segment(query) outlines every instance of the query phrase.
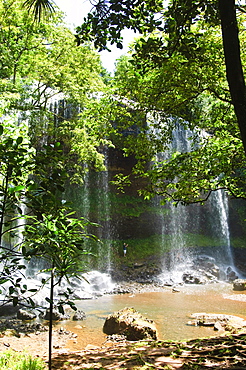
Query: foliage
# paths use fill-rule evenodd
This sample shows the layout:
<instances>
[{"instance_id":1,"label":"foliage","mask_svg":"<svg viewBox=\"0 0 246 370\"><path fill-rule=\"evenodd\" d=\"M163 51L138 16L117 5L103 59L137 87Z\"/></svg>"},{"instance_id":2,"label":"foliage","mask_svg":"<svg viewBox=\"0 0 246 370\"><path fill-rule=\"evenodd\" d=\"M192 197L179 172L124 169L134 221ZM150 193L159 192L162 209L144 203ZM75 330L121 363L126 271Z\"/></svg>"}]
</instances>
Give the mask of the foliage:
<instances>
[{"instance_id":1,"label":"foliage","mask_svg":"<svg viewBox=\"0 0 246 370\"><path fill-rule=\"evenodd\" d=\"M90 100L95 100L93 94L105 88L101 77L102 68L98 56L88 44L76 47L74 36L63 24L61 14L56 12L48 19L39 18L40 22L33 22L33 17L22 7L22 1L0 1L1 30L0 63L0 105L2 125L0 127L0 156L1 160L0 189L0 215L1 255L2 268L0 280L2 294L6 293L2 304L11 302L15 305L20 304L35 306L33 297L39 288L29 288L23 273L27 263L35 257L46 261L45 271L51 275L41 281L40 288L50 281L50 296L46 297L52 313L54 302L54 287L64 278L68 278L81 272L81 260L86 253L83 243L84 238L90 238L86 230L88 220L74 218L74 212L62 201L65 183L74 174L71 163L75 160L81 164L90 158L91 163L97 162L102 166L102 160L97 148L101 139L99 126L93 125L95 139L88 138L80 143L84 145L91 140L91 144L83 155L77 142L73 140L80 110L83 111ZM67 289L61 298L58 305L61 312L65 303L75 308L71 299L72 289ZM52 314L50 324L50 355L51 357ZM92 126L88 123L82 123L88 132ZM14 241L15 234L19 238Z\"/></svg>"},{"instance_id":2,"label":"foliage","mask_svg":"<svg viewBox=\"0 0 246 370\"><path fill-rule=\"evenodd\" d=\"M20 353L12 351L5 351L7 352L2 352L0 356L0 365L2 370L44 370L46 367L45 363L39 358L32 358L31 356L24 353Z\"/></svg>"},{"instance_id":3,"label":"foliage","mask_svg":"<svg viewBox=\"0 0 246 370\"><path fill-rule=\"evenodd\" d=\"M23 5L30 11L28 12L32 11L34 15L34 18L40 21L43 14L44 12L44 15L49 15L55 11L54 6L51 1L47 0L40 0L36 1L32 0L26 0Z\"/></svg>"},{"instance_id":4,"label":"foliage","mask_svg":"<svg viewBox=\"0 0 246 370\"><path fill-rule=\"evenodd\" d=\"M77 28L77 34L76 36L79 42L83 42L85 40L94 40L95 46L99 48L99 50L108 49L107 44L108 40L111 44L116 43L117 47L122 49L122 41L121 32L125 27L133 29L136 32L151 32L157 27L161 27L161 21L155 18L155 12L162 10L162 1L157 0L153 1L137 1L139 0L119 2L115 0L111 0L107 2L99 2L95 4L94 9L84 20L82 26Z\"/></svg>"},{"instance_id":5,"label":"foliage","mask_svg":"<svg viewBox=\"0 0 246 370\"><path fill-rule=\"evenodd\" d=\"M15 209L18 209L19 213L23 213L20 207L21 197L25 188L24 183L28 181L28 175L33 168L33 164L30 160L31 150L29 144L25 143L22 136L12 137L10 135L6 136L3 132L3 127L1 124L0 129L1 133L0 148L0 156L1 160L0 165L0 194L1 198L0 205L0 243L3 235L14 231L11 226L11 223L15 213Z\"/></svg>"},{"instance_id":6,"label":"foliage","mask_svg":"<svg viewBox=\"0 0 246 370\"><path fill-rule=\"evenodd\" d=\"M27 137L18 135L26 131L24 127L11 133L11 125L9 125L9 130L1 124L0 129L1 133L0 142L0 156L1 160L0 173L0 238L1 250L0 259L2 266L0 278L1 288L1 294L5 288L3 284L8 283L7 288L7 295L4 299L5 302L12 301L16 306L18 299L18 290L21 290L23 294L27 291L27 287L22 285L20 276L15 275L17 271L22 272L26 267L23 263L22 258L18 251L19 245L21 243L20 230L23 229L23 220L21 221L19 217L23 217L23 200L25 192L30 184L28 176L34 167L33 161L31 160L33 152L30 147Z\"/></svg>"},{"instance_id":7,"label":"foliage","mask_svg":"<svg viewBox=\"0 0 246 370\"><path fill-rule=\"evenodd\" d=\"M64 276L68 281L71 276L78 275L83 271L83 268L81 258L86 252L83 247L84 239L90 237L85 233L85 228L89 223L82 218L78 219L74 217L74 212L66 213L68 212L66 208L60 208L57 212L56 217L52 214L42 215L42 220L39 220L32 216L27 218L30 223L26 225L25 233L26 241L22 248L23 257L28 258L32 256L38 257L47 260L49 268L53 265L55 270L54 272L58 277L58 284Z\"/></svg>"},{"instance_id":8,"label":"foliage","mask_svg":"<svg viewBox=\"0 0 246 370\"><path fill-rule=\"evenodd\" d=\"M82 155L82 151L78 144L74 148L72 139L79 119L78 114L91 100L95 100L94 93L104 90L104 84L100 75L103 71L98 54L87 44L76 47L74 36L64 25L62 21L62 15L58 12L54 13L48 20L42 20L38 23L33 22L32 16L28 14L28 11L23 9L21 1L15 2L3 2L0 8L0 17L2 26L0 32L1 49L0 64L2 65L0 79L1 105L3 113L10 114L16 114L16 119L28 122L32 146L39 148L44 142L61 141L65 144L68 166L69 160L86 161L87 157ZM87 147L87 152L93 161L97 161L97 150L91 145ZM97 147L101 144L94 140L93 144ZM87 120L87 130L91 130ZM81 147L85 144L81 142Z\"/></svg>"},{"instance_id":9,"label":"foliage","mask_svg":"<svg viewBox=\"0 0 246 370\"><path fill-rule=\"evenodd\" d=\"M34 308L35 303L32 297L37 292L38 288L29 289L22 273L26 266L23 262L35 257L48 262L48 267L43 271L51 273L51 278L42 278L40 289L50 280L50 297L45 298L50 305L49 358L49 368L51 368L52 328L52 312L54 304L54 287L62 282L63 277L68 280L72 276L78 276L82 269L81 264L82 256L87 253L83 247L84 238L90 237L85 230L87 223L84 219L73 218L74 212L69 211L69 207L64 205L60 196L64 190L64 182L67 175L60 165L62 162L61 157L54 155L50 157L51 147L47 146L46 150L35 157L26 159L27 151L18 146L23 142L18 136L15 146L11 147L15 142L9 138L3 142L3 152L5 156L2 165L2 173L3 185L1 191L2 200L1 209L1 218L2 222L1 235L5 233L4 227L9 226L7 233L13 232L13 219L25 220L23 235L24 239L18 246L3 246L1 255L2 269L0 282L2 288L1 293L7 290L3 303L12 302L14 306L26 302ZM67 292L63 292L64 298L58 301L57 305L60 312L64 313L63 305L67 304L75 310L75 304L69 299L73 291L67 287ZM25 202L32 214L22 214L21 209L17 206L20 201ZM32 179L27 177L20 187L14 183L23 179L22 166L28 170L26 174L32 175ZM20 233L20 225L17 223L16 230ZM53 145L53 154L57 149L57 145ZM22 190L22 198L16 196ZM10 214L9 210L13 213L15 217ZM12 183L17 186L11 187Z\"/></svg>"},{"instance_id":10,"label":"foliage","mask_svg":"<svg viewBox=\"0 0 246 370\"><path fill-rule=\"evenodd\" d=\"M214 190L221 189L226 189L232 196L245 198L245 156L238 128L226 83L226 77L222 59L223 50L217 29L204 28L201 34L201 27L198 23L194 29L199 36L196 43L196 58L186 55L183 50L174 52L170 56L163 54L163 49L168 43L168 38L163 34L154 34L150 37L141 38L132 45L132 58L123 57L119 62L114 80L115 84L115 91L119 96L136 101L136 110L146 111L149 131L145 137L140 136L125 140L122 146L126 154L135 154L139 164L134 169L137 176L143 176L148 186L140 192L147 200L155 194L163 195L164 200L180 201L184 203L201 202L205 201ZM187 130L189 145L185 148L176 147L171 151L170 143L183 128ZM118 175L116 182L123 186ZM147 168L148 161L152 161L151 167ZM165 152L170 154L160 154Z\"/></svg>"},{"instance_id":11,"label":"foliage","mask_svg":"<svg viewBox=\"0 0 246 370\"><path fill-rule=\"evenodd\" d=\"M92 11L77 30L78 41L93 40L97 48L107 48L107 41L121 45L121 32L125 26L145 35L136 42L132 49L132 57L129 63L126 57L120 60L110 93L121 107L120 114L115 112L115 106L112 101L108 103L113 113L116 131L109 133L114 145L122 148L125 156L134 155L137 161L134 170L135 175L143 178L143 182L149 183L149 188L139 191L147 200L156 193L161 195L167 200L180 201L184 203L204 202L215 189L227 189L232 196L245 197L245 149L240 140L244 138L243 129L244 125L237 111L230 83L228 88L228 63L224 64L224 50L220 34L220 21L224 21L225 15L219 12L220 2L210 0L203 2L197 0L181 1L169 1L165 9L160 2L118 2L111 0L107 3L97 2ZM176 153L170 153L168 159L156 160L156 156L170 147L174 130L179 124L194 130L193 143L188 151L181 153L177 148ZM129 176L117 174L116 185L121 189L129 183ZM146 115L150 129L145 128L139 115ZM138 135L129 135L128 129L136 125L138 128ZM233 28L244 24L238 16ZM149 172L145 170L151 160L153 165ZM183 118L178 125L173 117ZM133 114L129 105L134 106L133 110L139 114ZM240 55L244 55L243 47ZM241 11L243 6L236 8ZM109 121L112 114L108 114Z\"/></svg>"},{"instance_id":12,"label":"foliage","mask_svg":"<svg viewBox=\"0 0 246 370\"><path fill-rule=\"evenodd\" d=\"M209 133L199 144L187 153L174 153L172 159L159 162L146 176L146 180L152 183L148 190L141 193L148 199L154 193L162 194L165 198L187 203L206 200L211 192L219 188L228 190L231 195L238 197L245 197L244 150L240 140L245 138L242 130L243 124L239 119L230 83L230 92L227 86L228 64L224 65L223 60L224 49L221 41L220 30L216 28L224 16L219 10L217 1L208 1L202 2L195 0L183 1L170 1L165 9L157 2L116 2L112 0L107 3L98 2L81 27L77 30L80 40L93 39L98 48L107 48L107 40L112 43L116 42L120 48L121 31L125 26L143 34L149 32L136 43L132 60L133 66L122 59L118 67L115 82L121 86L113 90L114 94L120 95L135 102L139 111L151 112L153 132L149 131L149 142L144 131L137 138L128 136L122 140L117 137L116 143L121 142L125 155L135 154L138 161L135 171L136 175L142 175L145 164L159 152L168 147L173 131L174 125L170 117L179 116L185 120L183 124L193 129L204 130ZM235 30L241 23L239 16L234 25ZM117 184L122 188L122 183L118 177ZM240 3L236 10L244 10ZM122 178L126 184L128 180L124 175ZM196 167L197 162L201 168ZM142 23L146 20L146 26ZM163 28L164 32L158 32ZM156 134L158 129L158 139Z\"/></svg>"}]
</instances>

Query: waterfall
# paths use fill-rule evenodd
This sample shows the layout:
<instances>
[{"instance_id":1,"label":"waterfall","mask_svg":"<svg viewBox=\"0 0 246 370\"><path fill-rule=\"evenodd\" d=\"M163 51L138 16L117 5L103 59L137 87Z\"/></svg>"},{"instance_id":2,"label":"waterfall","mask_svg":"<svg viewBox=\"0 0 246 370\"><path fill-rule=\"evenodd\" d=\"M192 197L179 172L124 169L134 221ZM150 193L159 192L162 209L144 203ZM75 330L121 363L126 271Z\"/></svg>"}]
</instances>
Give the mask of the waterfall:
<instances>
[{"instance_id":1,"label":"waterfall","mask_svg":"<svg viewBox=\"0 0 246 370\"><path fill-rule=\"evenodd\" d=\"M190 253L188 249L187 240L186 236L188 231L189 223L189 211L186 206L179 204L176 207L169 203L168 207L170 211L170 218L171 240L172 247L170 259L171 263L170 266L171 270L175 269L178 264L179 267L190 260ZM191 130L185 129L177 122L176 126L172 134L172 141L171 146L169 150L168 157L173 151L184 152L189 152L191 149L191 140L193 133ZM199 215L197 218L197 211L192 219L199 220ZM198 207L191 206L194 211Z\"/></svg>"},{"instance_id":2,"label":"waterfall","mask_svg":"<svg viewBox=\"0 0 246 370\"><path fill-rule=\"evenodd\" d=\"M175 206L169 203L162 207L163 211L159 219L161 234L161 248L163 251L163 276L171 275L172 280L179 279L180 274L192 265L192 261L200 248L205 254L212 255L215 259L217 264L225 271L228 266L234 267L231 249L229 225L229 214L228 199L226 194L223 190L219 190L212 193L206 205L193 204L186 206L179 204ZM158 154L157 158L157 162L170 158L172 152L189 152L191 149L191 139L194 134L192 131L185 129L181 125L177 124L173 131L172 135L173 139L166 152ZM156 203L160 202L160 198L158 198Z\"/></svg>"},{"instance_id":3,"label":"waterfall","mask_svg":"<svg viewBox=\"0 0 246 370\"><path fill-rule=\"evenodd\" d=\"M83 184L81 185L72 184L66 188L65 199L72 203L77 212L78 217L83 217L87 220L97 225L98 226L88 226L88 234L95 235L100 241L93 241L89 239L85 239L85 248L90 254L84 257L87 271L89 267L105 273L110 273L111 263L111 252L112 234L113 226L111 220L112 216L109 186L109 174L108 170L100 171L98 172L90 170L85 173ZM108 155L108 151L106 147L104 150L105 166L107 169Z\"/></svg>"},{"instance_id":4,"label":"waterfall","mask_svg":"<svg viewBox=\"0 0 246 370\"><path fill-rule=\"evenodd\" d=\"M123 264L132 258L133 262L137 261L139 248L153 250L153 255L157 254L155 249L158 244L160 258L162 262L162 268L163 272L173 271L177 274L192 264L193 258L201 249L204 254L214 255L217 263L218 258L224 266L233 266L233 259L230 249L231 245L228 221L229 217L228 202L226 195L223 191L214 192L208 202L203 206L196 204L185 206L180 204L173 206L170 202L164 206L160 204L160 198L156 198L154 203L141 200L136 194L137 184L133 184L130 188L126 189L124 194L119 195L109 182L118 172L129 175L134 164L134 158L125 158L120 149L104 148L105 164L107 170L99 172L91 170L86 174L83 186L70 185L66 191L65 199L72 202L79 217L84 217L92 222L97 223L100 227L90 229L90 233L96 235L101 241L91 246L91 241L86 241L91 251L96 257L87 257L87 264L91 270L96 270L109 274L114 262ZM155 137L158 143L162 128L167 125L174 128L172 134L172 141L165 152L157 154L157 161L170 158L173 152L191 152L192 139L198 135L183 127L179 120L169 117L166 122L160 122L153 119L149 126L149 135ZM54 104L53 109L60 116L70 114L66 105L62 99L60 104ZM121 261L123 241L129 245L127 256L128 260ZM125 135L132 135L129 130ZM58 120L54 125L59 125Z\"/></svg>"},{"instance_id":5,"label":"waterfall","mask_svg":"<svg viewBox=\"0 0 246 370\"><path fill-rule=\"evenodd\" d=\"M211 194L210 204L212 205L213 211L212 209L213 221L213 231L215 236L218 240L219 245L221 246L217 251L220 255L220 262L226 266L233 266L233 259L231 249L230 237L229 222L229 216L228 199L226 194L223 190L219 190Z\"/></svg>"},{"instance_id":6,"label":"waterfall","mask_svg":"<svg viewBox=\"0 0 246 370\"><path fill-rule=\"evenodd\" d=\"M99 228L99 232L98 236L101 241L99 244L98 253L98 270L110 273L111 263L111 230L112 226L110 221L111 215L110 199L109 190L109 174L107 170L106 171L102 171L97 174L98 203L97 212L97 219L102 223L103 227ZM106 168L108 168L108 154L106 148L104 152L105 164Z\"/></svg>"},{"instance_id":7,"label":"waterfall","mask_svg":"<svg viewBox=\"0 0 246 370\"><path fill-rule=\"evenodd\" d=\"M168 248L169 252L168 257L163 259L163 272L174 271L178 267L179 271L184 263L186 266L190 258L190 251L188 248L189 244L188 237L190 218L190 208L193 212L192 222L196 223L197 227L199 227L199 207L191 204L189 207L179 204L175 206L170 202L163 208L166 209L166 213L161 216L161 232L162 236L161 241L161 247L164 253ZM163 153L159 153L157 156L157 162L165 159L168 160L171 156L173 152L189 152L191 149L191 139L194 134L191 130L186 129L176 121L172 134L172 141L169 145L167 150ZM158 203L162 198L158 198Z\"/></svg>"}]
</instances>

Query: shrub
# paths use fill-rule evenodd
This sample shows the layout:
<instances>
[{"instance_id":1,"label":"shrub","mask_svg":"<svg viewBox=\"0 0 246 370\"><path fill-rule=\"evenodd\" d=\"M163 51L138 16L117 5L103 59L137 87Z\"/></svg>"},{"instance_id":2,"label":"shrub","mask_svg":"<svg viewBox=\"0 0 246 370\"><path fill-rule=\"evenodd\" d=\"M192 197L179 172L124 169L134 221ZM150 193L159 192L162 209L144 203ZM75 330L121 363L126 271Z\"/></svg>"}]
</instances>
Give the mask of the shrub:
<instances>
[{"instance_id":1,"label":"shrub","mask_svg":"<svg viewBox=\"0 0 246 370\"><path fill-rule=\"evenodd\" d=\"M15 352L10 350L11 351L7 351L0 354L0 369L3 370L45 370L46 368L44 361L39 358L34 358L29 355L28 354Z\"/></svg>"}]
</instances>

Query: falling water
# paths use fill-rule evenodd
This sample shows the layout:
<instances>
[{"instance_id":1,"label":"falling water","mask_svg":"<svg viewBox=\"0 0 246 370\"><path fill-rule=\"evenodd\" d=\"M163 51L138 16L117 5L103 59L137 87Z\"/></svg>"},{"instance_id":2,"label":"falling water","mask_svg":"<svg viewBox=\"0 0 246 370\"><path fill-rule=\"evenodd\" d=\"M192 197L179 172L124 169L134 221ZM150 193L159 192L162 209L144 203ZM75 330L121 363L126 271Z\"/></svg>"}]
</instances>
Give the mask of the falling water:
<instances>
[{"instance_id":1,"label":"falling water","mask_svg":"<svg viewBox=\"0 0 246 370\"><path fill-rule=\"evenodd\" d=\"M111 215L111 208L109 196L109 174L107 170L101 172L97 174L97 182L98 196L97 219L101 220L103 227L99 229L98 237L102 241L99 243L98 254L98 267L100 271L110 272L111 254L111 236L112 226L110 221ZM106 148L104 152L105 163L106 169L108 166L108 154Z\"/></svg>"},{"instance_id":2,"label":"falling water","mask_svg":"<svg viewBox=\"0 0 246 370\"><path fill-rule=\"evenodd\" d=\"M138 212L138 206L137 201L133 200L132 204L128 201L133 196L130 192L126 195L125 202L123 195L120 199L117 194L113 193L109 184L112 174L112 167L128 172L127 163L121 163L114 151L111 155L105 147L105 162L106 168L114 155L114 164L109 171L102 171L98 173L90 171L85 179L83 188L68 190L68 199L72 199L78 210L78 214L100 225L97 229L96 234L101 240L96 249L97 258L92 268L108 273L111 269L111 258L113 254L121 258L121 253L112 252L113 243L119 248L123 240L130 240L134 248L134 240L147 238L158 234L163 258L163 270L179 271L188 266L192 259L193 250L205 245L198 241L204 237L217 239L216 249L219 244L225 249L222 253L224 265L232 265L232 256L230 250L230 236L228 222L228 207L226 194L221 191L215 192L212 196L208 206L191 205L185 206L179 204L175 207L170 203L164 206L160 206L160 199L156 199L155 207L155 220L152 213L144 212ZM172 142L166 152L158 154L158 160L169 159L173 152L189 152L194 134L191 130L185 129L176 121L174 126ZM152 135L161 135L160 124L165 125L170 123L155 123ZM216 245L209 245L210 248Z\"/></svg>"},{"instance_id":3,"label":"falling water","mask_svg":"<svg viewBox=\"0 0 246 370\"><path fill-rule=\"evenodd\" d=\"M215 240L216 247L212 245L210 249L215 251L216 262L225 270L227 266L233 266L233 259L231 249L230 241L228 199L226 194L222 189L213 193L210 198L206 207L196 204L186 206L179 204L175 207L170 203L165 206L165 212L162 213L161 220L161 229L162 237L161 246L164 254L167 249L171 250L167 257L163 261L163 273L167 275L171 270L173 279L182 273L182 270L189 268L192 264L193 254L193 247L199 247L198 241L194 246L195 234L206 235ZM186 130L181 126L178 125L173 131L173 139L168 151L158 155L158 160L168 159L174 151L189 152L191 149L191 139L193 134L190 130Z\"/></svg>"},{"instance_id":4,"label":"falling water","mask_svg":"<svg viewBox=\"0 0 246 370\"><path fill-rule=\"evenodd\" d=\"M175 206L169 203L168 207L170 211L170 218L171 240L172 245L171 262L171 267L172 271L178 265L180 270L180 265L189 261L190 257L189 251L186 247L186 240L185 236L188 231L189 215L187 207L180 204ZM193 135L192 131L187 129L185 130L179 123L173 131L173 137L171 149L170 151L187 152L191 150L191 139ZM197 214L193 214L194 219L198 219ZM197 210L197 207L191 206L192 208Z\"/></svg>"},{"instance_id":5,"label":"falling water","mask_svg":"<svg viewBox=\"0 0 246 370\"><path fill-rule=\"evenodd\" d=\"M211 199L210 201L214 210L215 211L211 213L214 215L213 220L213 229L215 236L219 241L219 243L222 247L219 249L221 253L220 254L220 263L229 266L233 266L233 259L231 249L229 224L228 220L229 218L228 199L225 192L223 190L219 190L211 194Z\"/></svg>"},{"instance_id":6,"label":"falling water","mask_svg":"<svg viewBox=\"0 0 246 370\"><path fill-rule=\"evenodd\" d=\"M178 204L175 206L170 202L165 206L166 212L162 214L161 223L162 240L161 245L163 251L166 251L166 246L168 242L170 252L167 259L164 258L163 263L163 272L179 270L175 272L183 270L183 266L187 266L190 260L190 250L188 249L189 243L187 239L187 234L189 230L189 226L190 222L195 223L197 228L199 228L199 207L191 204L189 207ZM193 135L192 131L188 130L185 130L178 122L172 134L172 141L167 152L159 154L157 160L161 160L170 158L173 152L189 152L191 149L191 139ZM190 216L192 208L192 218Z\"/></svg>"}]
</instances>

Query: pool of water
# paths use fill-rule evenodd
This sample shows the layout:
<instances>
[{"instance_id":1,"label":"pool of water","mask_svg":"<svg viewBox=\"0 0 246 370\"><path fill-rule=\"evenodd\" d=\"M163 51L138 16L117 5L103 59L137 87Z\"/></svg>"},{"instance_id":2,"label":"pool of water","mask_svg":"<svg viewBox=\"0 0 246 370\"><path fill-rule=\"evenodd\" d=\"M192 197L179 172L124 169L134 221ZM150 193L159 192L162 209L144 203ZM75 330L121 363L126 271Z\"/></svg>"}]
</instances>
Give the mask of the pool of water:
<instances>
[{"instance_id":1,"label":"pool of water","mask_svg":"<svg viewBox=\"0 0 246 370\"><path fill-rule=\"evenodd\" d=\"M85 300L76 302L78 309L83 310L86 314L86 319L82 321L71 321L63 322L62 326L76 333L78 336L75 341L70 341L68 345L70 349L77 350L82 349L88 344L101 345L106 339L106 335L102 333L102 329L105 319L108 315L125 307L133 307L144 316L153 320L156 324L158 332L158 339L163 340L182 340L217 335L221 332L215 332L211 327L198 327L187 325L191 314L199 312L228 314L240 316L246 319L246 292L233 292L231 284L222 284L201 285L182 286L179 292L172 292L172 289L167 288L160 292L151 292L138 294L106 295L94 300Z\"/></svg>"}]
</instances>

